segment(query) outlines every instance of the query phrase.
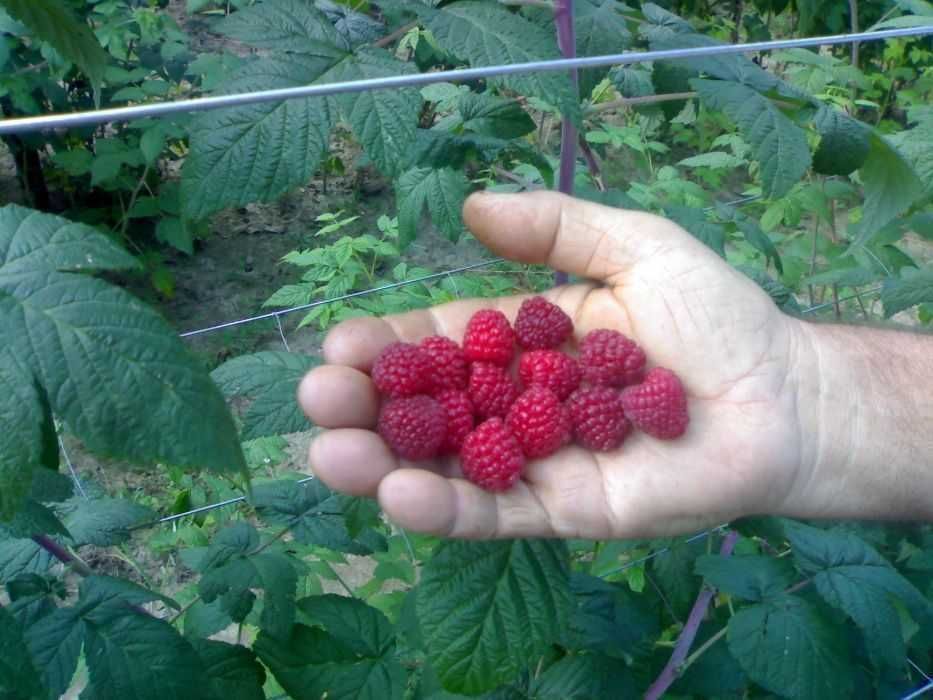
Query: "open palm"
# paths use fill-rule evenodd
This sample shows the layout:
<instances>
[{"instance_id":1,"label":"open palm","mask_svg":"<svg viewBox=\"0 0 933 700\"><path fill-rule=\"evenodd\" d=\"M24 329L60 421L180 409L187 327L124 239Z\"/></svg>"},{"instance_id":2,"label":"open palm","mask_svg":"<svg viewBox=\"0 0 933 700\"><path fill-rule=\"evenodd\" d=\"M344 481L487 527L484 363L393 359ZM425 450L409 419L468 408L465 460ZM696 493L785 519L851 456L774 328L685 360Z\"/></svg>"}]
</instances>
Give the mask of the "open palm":
<instances>
[{"instance_id":1,"label":"open palm","mask_svg":"<svg viewBox=\"0 0 933 700\"><path fill-rule=\"evenodd\" d=\"M802 443L797 413L798 322L780 313L766 294L675 224L647 213L606 208L549 192L518 195L473 195L465 205L466 224L491 250L516 261L542 263L596 282L560 287L545 295L574 319L576 340L595 328L613 328L636 340L646 351L650 363L675 370L687 389L691 423L684 437L665 443L636 432L614 453L591 453L574 445L548 458L529 462L521 481L507 493L490 494L459 477L456 460L416 465L396 459L374 431L380 402L366 372L384 345L397 340L416 342L427 335L440 334L461 340L468 319L478 308L496 306L513 320L524 296L462 301L391 317L353 319L335 328L324 343L325 364L312 371L301 384L298 397L311 420L329 429L313 442L309 458L313 472L335 490L377 498L388 516L405 528L452 537L636 537L675 534L747 514L768 512L778 508L800 475Z\"/></svg>"}]
</instances>

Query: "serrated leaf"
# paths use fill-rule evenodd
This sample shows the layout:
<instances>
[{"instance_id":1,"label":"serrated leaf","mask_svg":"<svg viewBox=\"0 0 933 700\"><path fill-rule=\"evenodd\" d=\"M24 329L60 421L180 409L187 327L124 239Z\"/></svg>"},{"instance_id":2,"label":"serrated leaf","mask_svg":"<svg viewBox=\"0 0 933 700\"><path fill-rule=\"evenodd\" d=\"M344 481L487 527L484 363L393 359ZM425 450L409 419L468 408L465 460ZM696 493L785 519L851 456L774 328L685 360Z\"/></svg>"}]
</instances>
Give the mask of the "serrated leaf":
<instances>
[{"instance_id":1,"label":"serrated leaf","mask_svg":"<svg viewBox=\"0 0 933 700\"><path fill-rule=\"evenodd\" d=\"M519 138L535 130L535 123L516 100L504 99L485 93L466 92L459 99L457 104L463 123L463 128L481 135L505 139Z\"/></svg>"},{"instance_id":2,"label":"serrated leaf","mask_svg":"<svg viewBox=\"0 0 933 700\"><path fill-rule=\"evenodd\" d=\"M156 238L161 241L190 256L194 254L194 243L192 234L186 222L180 218L167 216L160 219L156 226Z\"/></svg>"},{"instance_id":3,"label":"serrated leaf","mask_svg":"<svg viewBox=\"0 0 933 700\"><path fill-rule=\"evenodd\" d=\"M789 596L784 596L775 600L741 609L728 622L727 639L730 651L752 680L776 694L797 700L822 700L826 698L849 697L852 685L847 643L841 628L825 620L812 605L802 599Z\"/></svg>"},{"instance_id":4,"label":"serrated leaf","mask_svg":"<svg viewBox=\"0 0 933 700\"><path fill-rule=\"evenodd\" d=\"M831 107L822 106L814 117L814 125L821 137L819 145L813 157L813 170L819 173L829 175L847 175L862 166L868 156L870 148L870 132L862 123Z\"/></svg>"},{"instance_id":5,"label":"serrated leaf","mask_svg":"<svg viewBox=\"0 0 933 700\"><path fill-rule=\"evenodd\" d=\"M758 555L737 555L727 558L716 555L704 555L697 558L695 565L696 573L704 577L708 584L725 592L743 599L754 601L761 601L778 595L794 581L794 569L784 560Z\"/></svg>"},{"instance_id":6,"label":"serrated leaf","mask_svg":"<svg viewBox=\"0 0 933 700\"><path fill-rule=\"evenodd\" d=\"M633 698L639 695L635 680L625 664L616 659L597 654L567 655L547 668L544 672L534 677L531 684L530 697L536 700L587 700L593 698Z\"/></svg>"},{"instance_id":7,"label":"serrated leaf","mask_svg":"<svg viewBox=\"0 0 933 700\"><path fill-rule=\"evenodd\" d=\"M906 267L901 272L901 277L890 277L884 280L881 295L885 317L889 318L899 312L919 304L933 301L933 268L926 268L918 269Z\"/></svg>"},{"instance_id":8,"label":"serrated leaf","mask_svg":"<svg viewBox=\"0 0 933 700\"><path fill-rule=\"evenodd\" d=\"M192 638L207 638L228 627L233 621L230 615L224 611L220 599L208 604L199 599L188 609L184 617L184 636Z\"/></svg>"},{"instance_id":9,"label":"serrated leaf","mask_svg":"<svg viewBox=\"0 0 933 700\"><path fill-rule=\"evenodd\" d=\"M105 67L109 60L107 53L103 50L89 25L76 19L63 3L57 0L2 0L2 4L13 17L23 23L34 36L50 45L65 59L74 63L90 78L95 87L100 88Z\"/></svg>"},{"instance_id":10,"label":"serrated leaf","mask_svg":"<svg viewBox=\"0 0 933 700\"><path fill-rule=\"evenodd\" d=\"M296 540L302 543L322 546L332 550L363 554L371 553L371 549L351 538L347 530L337 496L318 480L314 480L301 484L287 480L255 485L250 501L264 521L273 525L288 527Z\"/></svg>"},{"instance_id":11,"label":"serrated leaf","mask_svg":"<svg viewBox=\"0 0 933 700\"><path fill-rule=\"evenodd\" d=\"M331 98L352 128L355 136L371 160L383 173L394 175L407 160L415 143L421 99L419 92L413 88L347 93ZM327 71L317 82L326 83L370 79L416 73L412 64L399 61L386 50L373 48L361 48L354 54L346 57Z\"/></svg>"},{"instance_id":12,"label":"serrated leaf","mask_svg":"<svg viewBox=\"0 0 933 700\"><path fill-rule=\"evenodd\" d=\"M52 555L31 539L17 538L4 538L0 531L0 583L6 583L22 573L34 573L43 574L48 570L54 560Z\"/></svg>"},{"instance_id":13,"label":"serrated leaf","mask_svg":"<svg viewBox=\"0 0 933 700\"><path fill-rule=\"evenodd\" d=\"M31 499L26 499L12 520L5 526L10 536L24 538L36 535L51 534L68 537L69 533L57 516L51 509Z\"/></svg>"},{"instance_id":14,"label":"serrated leaf","mask_svg":"<svg viewBox=\"0 0 933 700\"><path fill-rule=\"evenodd\" d=\"M308 98L280 101L205 112L192 121L190 127L191 150L182 169L183 210L187 218L199 219L227 207L274 199L311 178L328 149L332 117L327 98ZM329 57L289 54L278 54L253 61L240 68L225 86L225 93L302 86L313 82L345 55L337 53Z\"/></svg>"},{"instance_id":15,"label":"serrated leaf","mask_svg":"<svg viewBox=\"0 0 933 700\"><path fill-rule=\"evenodd\" d=\"M656 580L676 614L680 617L686 617L700 587L701 581L693 572L695 558L705 551L705 543L701 541L688 542L671 541L669 550L656 555L650 562ZM656 548L661 549L662 542L657 542Z\"/></svg>"},{"instance_id":16,"label":"serrated leaf","mask_svg":"<svg viewBox=\"0 0 933 700\"><path fill-rule=\"evenodd\" d=\"M857 287L870 284L879 278L879 273L869 268L857 266L838 267L806 277L801 282L805 284L824 285L834 285Z\"/></svg>"},{"instance_id":17,"label":"serrated leaf","mask_svg":"<svg viewBox=\"0 0 933 700\"><path fill-rule=\"evenodd\" d=\"M170 608L179 609L178 604L170 598L127 580L103 575L93 575L83 579L79 586L79 606L83 615L93 622L101 615L105 617L109 616L111 607L125 609L133 605L142 605L149 602L158 600ZM96 612L98 608L104 609L103 613Z\"/></svg>"},{"instance_id":18,"label":"serrated leaf","mask_svg":"<svg viewBox=\"0 0 933 700\"><path fill-rule=\"evenodd\" d=\"M737 125L743 137L753 147L755 159L759 161L764 196L771 198L776 198L784 195L800 180L810 164L811 158L805 132L784 116L775 104L752 88L733 82L702 79L692 79L690 83L708 107L723 110Z\"/></svg>"},{"instance_id":19,"label":"serrated leaf","mask_svg":"<svg viewBox=\"0 0 933 700\"><path fill-rule=\"evenodd\" d=\"M630 43L632 38L625 20L619 12L624 6L615 0L578 0L574 7L574 18L577 56L586 57L621 53ZM607 68L581 70L578 74L578 78L581 96L588 97L596 86L607 74Z\"/></svg>"},{"instance_id":20,"label":"serrated leaf","mask_svg":"<svg viewBox=\"0 0 933 700\"><path fill-rule=\"evenodd\" d=\"M190 641L202 661L213 697L219 700L264 700L266 696L263 690L266 674L264 668L258 663L252 650L243 646L228 644L218 641L203 639L195 639Z\"/></svg>"},{"instance_id":21,"label":"serrated leaf","mask_svg":"<svg viewBox=\"0 0 933 700\"><path fill-rule=\"evenodd\" d=\"M36 622L27 629L25 635L25 643L31 657L41 670L41 678L51 697L59 697L67 690L74 675L84 639L85 630L79 609L73 608L57 608L52 613Z\"/></svg>"},{"instance_id":22,"label":"serrated leaf","mask_svg":"<svg viewBox=\"0 0 933 700\"><path fill-rule=\"evenodd\" d=\"M276 351L266 351L234 358L212 371L211 376L227 397L250 397L252 402L243 417L242 439L247 440L302 431L311 427L296 399L296 393L299 382L308 371L319 363L319 359L309 355Z\"/></svg>"},{"instance_id":23,"label":"serrated leaf","mask_svg":"<svg viewBox=\"0 0 933 700\"><path fill-rule=\"evenodd\" d=\"M886 137L889 142L899 151L913 168L920 180L925 186L925 192L927 196L933 195L933 116L921 120L919 124L912 128ZM933 22L933 18L927 22Z\"/></svg>"},{"instance_id":24,"label":"serrated leaf","mask_svg":"<svg viewBox=\"0 0 933 700\"><path fill-rule=\"evenodd\" d=\"M630 66L625 65L614 67L609 74L610 80L623 97L640 97L654 94L654 88L651 72L639 66Z\"/></svg>"},{"instance_id":25,"label":"serrated leaf","mask_svg":"<svg viewBox=\"0 0 933 700\"><path fill-rule=\"evenodd\" d=\"M254 644L255 651L289 695L297 700L318 700L323 697L333 700L401 700L405 686L406 672L394 657L394 645L390 645L384 654L377 656L361 656L346 647L335 637L320 629L296 623L287 640L276 640L262 632Z\"/></svg>"},{"instance_id":26,"label":"serrated leaf","mask_svg":"<svg viewBox=\"0 0 933 700\"><path fill-rule=\"evenodd\" d=\"M118 544L127 540L129 536L129 529L136 525L152 520L156 517L154 512L149 508L128 500L112 498L101 498L92 500L78 499L75 510L66 518L65 523L75 545L79 546L89 544L103 547Z\"/></svg>"},{"instance_id":27,"label":"serrated leaf","mask_svg":"<svg viewBox=\"0 0 933 700\"><path fill-rule=\"evenodd\" d=\"M415 168L403 174L396 183L400 242L404 247L416 238L423 209L426 205L434 223L450 240L457 241L463 230L462 206L467 194L469 184L461 171L448 168Z\"/></svg>"},{"instance_id":28,"label":"serrated leaf","mask_svg":"<svg viewBox=\"0 0 933 700\"><path fill-rule=\"evenodd\" d=\"M664 208L666 215L712 249L721 256L725 257L725 237L726 233L724 227L708 220L703 210L677 205L670 205Z\"/></svg>"},{"instance_id":29,"label":"serrated leaf","mask_svg":"<svg viewBox=\"0 0 933 700\"><path fill-rule=\"evenodd\" d=\"M475 67L560 58L553 33L499 6L475 0L460 0L426 16L424 20L425 25L445 49ZM491 83L504 86L525 95L533 95L559 107L566 114L578 122L580 112L577 98L567 74L553 72L539 72L488 79Z\"/></svg>"},{"instance_id":30,"label":"serrated leaf","mask_svg":"<svg viewBox=\"0 0 933 700\"><path fill-rule=\"evenodd\" d=\"M859 171L864 188L864 199L862 219L854 226L853 246L860 246L869 242L874 235L901 213L907 210L923 193L923 185L913 170L901 155L887 140L873 131L870 136L870 150L866 160Z\"/></svg>"},{"instance_id":31,"label":"serrated leaf","mask_svg":"<svg viewBox=\"0 0 933 700\"><path fill-rule=\"evenodd\" d=\"M680 160L677 165L692 167L727 168L732 169L740 167L746 163L745 160L723 151L711 151Z\"/></svg>"},{"instance_id":32,"label":"serrated leaf","mask_svg":"<svg viewBox=\"0 0 933 700\"><path fill-rule=\"evenodd\" d=\"M354 10L344 5L326 0L315 0L315 5L324 12L329 22L333 24L334 28L347 44L351 46L356 46L362 43L372 42L380 37L384 33L385 27L380 23L366 14Z\"/></svg>"},{"instance_id":33,"label":"serrated leaf","mask_svg":"<svg viewBox=\"0 0 933 700\"><path fill-rule=\"evenodd\" d=\"M343 596L329 594L305 598L298 602L298 606L309 622L319 624L332 636L360 656L376 658L387 653L394 644L394 635L392 626L383 613L360 600Z\"/></svg>"},{"instance_id":34,"label":"serrated leaf","mask_svg":"<svg viewBox=\"0 0 933 700\"><path fill-rule=\"evenodd\" d=\"M44 415L41 401L28 373L21 367L12 354L0 350L0 423L5 429L0 433L0 521L10 520L22 505L24 497L29 493L34 473L41 463L42 425L50 420L50 416Z\"/></svg>"},{"instance_id":35,"label":"serrated leaf","mask_svg":"<svg viewBox=\"0 0 933 700\"><path fill-rule=\"evenodd\" d=\"M0 210L0 346L8 349L31 375L28 380L42 387L52 410L91 451L138 461L159 461L186 468L206 468L225 472L246 470L231 416L221 396L198 361L158 313L118 287L79 272L137 267L136 261L95 229L11 204ZM182 422L189 431L179 436L176 428Z\"/></svg>"},{"instance_id":36,"label":"serrated leaf","mask_svg":"<svg viewBox=\"0 0 933 700\"><path fill-rule=\"evenodd\" d=\"M288 51L314 55L333 56L335 52L349 50L349 45L339 34L323 12L306 0L265 0L250 7L243 8L221 20L216 26L216 30L234 39L256 47L282 52Z\"/></svg>"},{"instance_id":37,"label":"serrated leaf","mask_svg":"<svg viewBox=\"0 0 933 700\"><path fill-rule=\"evenodd\" d=\"M21 627L11 613L0 606L0 697L16 700L28 698L41 697L45 695L43 687L39 682L39 676L27 651Z\"/></svg>"},{"instance_id":38,"label":"serrated leaf","mask_svg":"<svg viewBox=\"0 0 933 700\"><path fill-rule=\"evenodd\" d=\"M484 542L451 541L442 543L424 569L418 589L417 610L429 659L447 690L478 695L511 680L539 656L557 639L567 620L571 607L568 577L568 553L563 543L549 540L516 540Z\"/></svg>"}]
</instances>

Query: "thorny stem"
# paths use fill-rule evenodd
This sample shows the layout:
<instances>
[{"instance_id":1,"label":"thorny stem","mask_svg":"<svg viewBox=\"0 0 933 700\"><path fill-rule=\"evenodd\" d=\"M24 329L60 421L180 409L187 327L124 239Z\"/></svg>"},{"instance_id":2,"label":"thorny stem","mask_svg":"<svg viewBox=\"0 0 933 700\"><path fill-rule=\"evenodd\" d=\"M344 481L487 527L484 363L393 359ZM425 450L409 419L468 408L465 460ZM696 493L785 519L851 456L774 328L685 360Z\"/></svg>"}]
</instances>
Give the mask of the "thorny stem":
<instances>
[{"instance_id":1,"label":"thorny stem","mask_svg":"<svg viewBox=\"0 0 933 700\"><path fill-rule=\"evenodd\" d=\"M58 560L82 576L91 576L94 572L89 566L72 554L64 547L48 536L44 535L33 535L32 540Z\"/></svg>"},{"instance_id":2,"label":"thorny stem","mask_svg":"<svg viewBox=\"0 0 933 700\"><path fill-rule=\"evenodd\" d=\"M568 116L564 115L561 122L561 145L558 190L563 193L573 195L577 143L577 129ZM557 34L557 43L562 55L566 58L576 58L576 47L573 0L554 0L554 21ZM555 285L565 284L568 280L567 273L556 271L554 277ZM574 69L569 72L574 92L577 93L578 79L578 71Z\"/></svg>"},{"instance_id":3,"label":"thorny stem","mask_svg":"<svg viewBox=\"0 0 933 700\"><path fill-rule=\"evenodd\" d=\"M704 587L698 596L690 613L672 654L667 664L645 694L644 700L658 700L676 679L679 669L685 661L710 603L715 595L715 589L708 587ZM738 532L732 529L725 537L720 548L720 556L725 557L730 556L738 538Z\"/></svg>"}]
</instances>

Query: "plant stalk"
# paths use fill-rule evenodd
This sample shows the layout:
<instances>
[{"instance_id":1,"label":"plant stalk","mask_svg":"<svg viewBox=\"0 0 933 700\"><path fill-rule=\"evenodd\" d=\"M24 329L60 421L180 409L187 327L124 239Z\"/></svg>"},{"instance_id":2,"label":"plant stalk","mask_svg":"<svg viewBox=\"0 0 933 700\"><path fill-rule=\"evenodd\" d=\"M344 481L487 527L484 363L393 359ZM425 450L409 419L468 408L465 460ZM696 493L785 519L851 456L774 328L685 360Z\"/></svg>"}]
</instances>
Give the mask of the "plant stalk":
<instances>
[{"instance_id":1,"label":"plant stalk","mask_svg":"<svg viewBox=\"0 0 933 700\"><path fill-rule=\"evenodd\" d=\"M73 555L64 547L47 535L33 535L32 540L42 548L58 560L82 576L86 577L93 575L92 569L86 564Z\"/></svg>"},{"instance_id":2,"label":"plant stalk","mask_svg":"<svg viewBox=\"0 0 933 700\"><path fill-rule=\"evenodd\" d=\"M558 184L559 191L569 195L573 195L577 142L577 128L567 116L563 114L561 124L561 145ZM576 58L576 47L573 0L554 0L554 20L558 46L563 58ZM565 284L568 280L567 273L556 271L554 277L555 285ZM577 93L578 79L578 71L574 69L569 72L574 92Z\"/></svg>"},{"instance_id":3,"label":"plant stalk","mask_svg":"<svg viewBox=\"0 0 933 700\"><path fill-rule=\"evenodd\" d=\"M644 700L658 700L676 680L679 670L686 660L693 642L711 601L715 594L715 589L711 587L704 587L697 598L677 642L669 661L644 696ZM730 557L738 538L738 532L732 529L725 537L721 546L720 553L721 557Z\"/></svg>"}]
</instances>

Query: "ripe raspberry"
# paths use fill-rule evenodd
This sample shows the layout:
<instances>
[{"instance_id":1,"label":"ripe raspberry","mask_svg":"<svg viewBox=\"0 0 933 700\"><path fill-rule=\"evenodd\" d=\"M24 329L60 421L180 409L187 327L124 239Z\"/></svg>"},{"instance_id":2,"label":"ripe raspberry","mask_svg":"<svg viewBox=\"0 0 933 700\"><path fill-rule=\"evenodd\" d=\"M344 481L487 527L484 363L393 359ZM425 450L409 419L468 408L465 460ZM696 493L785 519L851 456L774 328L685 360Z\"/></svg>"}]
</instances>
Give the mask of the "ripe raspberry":
<instances>
[{"instance_id":1,"label":"ripe raspberry","mask_svg":"<svg viewBox=\"0 0 933 700\"><path fill-rule=\"evenodd\" d=\"M445 439L447 430L447 416L444 407L436 400L427 396L418 396L393 399L385 403L381 410L378 422L378 432L396 455L412 460L422 460L436 456Z\"/></svg>"},{"instance_id":2,"label":"ripe raspberry","mask_svg":"<svg viewBox=\"0 0 933 700\"><path fill-rule=\"evenodd\" d=\"M583 339L580 345L580 362L583 369L583 379L592 384L621 387L637 383L641 380L646 358L644 352L636 343L617 331L606 329L599 329L590 332Z\"/></svg>"},{"instance_id":3,"label":"ripe raspberry","mask_svg":"<svg viewBox=\"0 0 933 700\"><path fill-rule=\"evenodd\" d=\"M564 401L579 385L582 375L582 371L577 360L562 352L554 350L535 350L521 354L519 364L519 375L521 380L526 387L538 385L548 388L557 395L558 400Z\"/></svg>"},{"instance_id":4,"label":"ripe raspberry","mask_svg":"<svg viewBox=\"0 0 933 700\"><path fill-rule=\"evenodd\" d=\"M570 413L574 437L577 443L586 448L595 451L611 451L619 447L631 431L631 424L625 415L620 392L613 388L602 386L577 389L570 397L567 404Z\"/></svg>"},{"instance_id":5,"label":"ripe raspberry","mask_svg":"<svg viewBox=\"0 0 933 700\"><path fill-rule=\"evenodd\" d=\"M635 426L646 433L660 439L673 439L685 433L689 421L686 394L682 384L677 376L667 368L655 367L648 372L641 384L624 389L621 395L625 413Z\"/></svg>"},{"instance_id":6,"label":"ripe raspberry","mask_svg":"<svg viewBox=\"0 0 933 700\"><path fill-rule=\"evenodd\" d=\"M468 361L490 362L498 365L505 366L511 362L515 351L515 334L508 320L502 312L491 309L484 309L475 313L468 322L463 341L463 350Z\"/></svg>"},{"instance_id":7,"label":"ripe raspberry","mask_svg":"<svg viewBox=\"0 0 933 700\"><path fill-rule=\"evenodd\" d=\"M446 438L440 449L440 454L455 454L459 452L465 438L474 427L474 408L466 392L459 390L444 390L436 396L436 400L444 407L447 417L447 425Z\"/></svg>"},{"instance_id":8,"label":"ripe raspberry","mask_svg":"<svg viewBox=\"0 0 933 700\"><path fill-rule=\"evenodd\" d=\"M376 360L371 372L372 379L379 392L391 398L407 397L429 392L433 384L430 358L424 351L412 344L397 342L385 347Z\"/></svg>"},{"instance_id":9,"label":"ripe raspberry","mask_svg":"<svg viewBox=\"0 0 933 700\"><path fill-rule=\"evenodd\" d=\"M523 348L530 350L554 348L562 344L573 333L573 326L571 318L560 308L540 296L536 296L524 301L520 308L515 321L515 331L519 343Z\"/></svg>"},{"instance_id":10,"label":"ripe raspberry","mask_svg":"<svg viewBox=\"0 0 933 700\"><path fill-rule=\"evenodd\" d=\"M504 417L512 404L521 392L517 383L505 369L497 365L486 362L476 362L471 365L468 393L478 417L482 418L499 417Z\"/></svg>"},{"instance_id":11,"label":"ripe raspberry","mask_svg":"<svg viewBox=\"0 0 933 700\"><path fill-rule=\"evenodd\" d=\"M435 393L450 389L466 389L468 382L469 370L466 358L462 350L457 343L447 337L439 336L431 336L422 340L419 346L430 359Z\"/></svg>"},{"instance_id":12,"label":"ripe raspberry","mask_svg":"<svg viewBox=\"0 0 933 700\"><path fill-rule=\"evenodd\" d=\"M518 480L525 465L525 458L518 440L508 429L501 418L491 418L480 425L466 437L461 452L461 468L464 475L468 480L488 491L499 492L507 490Z\"/></svg>"},{"instance_id":13,"label":"ripe raspberry","mask_svg":"<svg viewBox=\"0 0 933 700\"><path fill-rule=\"evenodd\" d=\"M536 385L526 390L512 405L506 417L506 425L518 440L526 457L531 458L541 458L552 454L569 442L571 437L571 426L569 413L552 390Z\"/></svg>"}]
</instances>

